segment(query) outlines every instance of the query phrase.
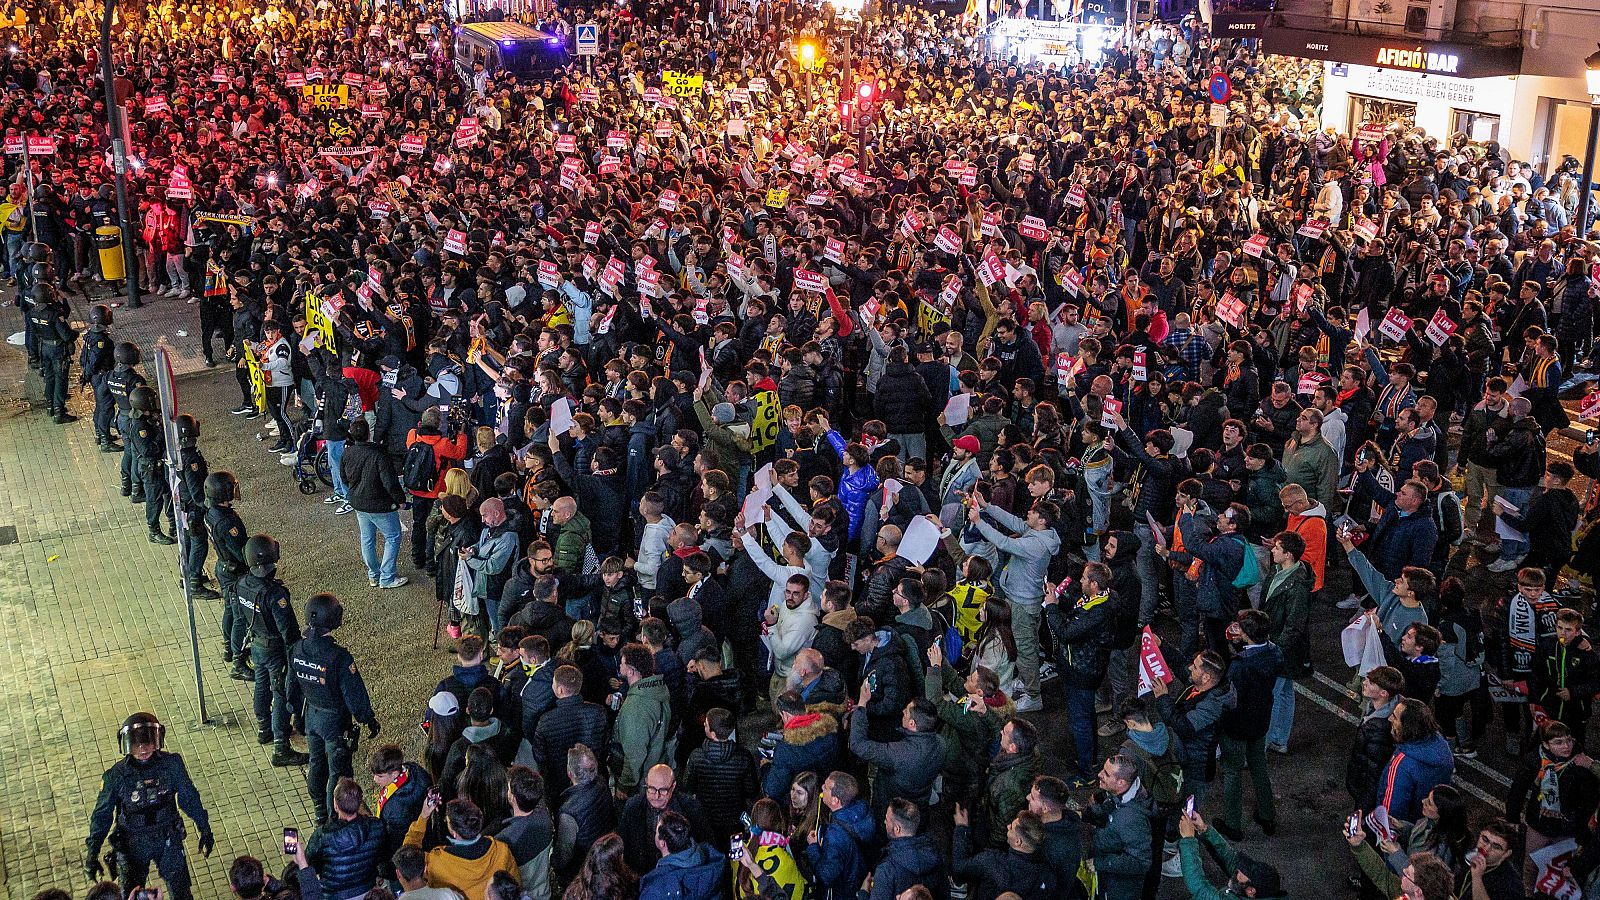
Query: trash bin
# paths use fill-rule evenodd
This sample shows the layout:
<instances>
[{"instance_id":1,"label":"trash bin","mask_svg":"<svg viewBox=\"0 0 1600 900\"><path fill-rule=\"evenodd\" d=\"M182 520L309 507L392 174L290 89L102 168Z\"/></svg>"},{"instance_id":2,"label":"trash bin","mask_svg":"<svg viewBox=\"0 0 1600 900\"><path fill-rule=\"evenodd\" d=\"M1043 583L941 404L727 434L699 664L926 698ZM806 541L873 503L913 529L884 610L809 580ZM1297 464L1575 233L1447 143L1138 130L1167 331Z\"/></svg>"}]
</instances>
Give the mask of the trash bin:
<instances>
[{"instance_id":1,"label":"trash bin","mask_svg":"<svg viewBox=\"0 0 1600 900\"><path fill-rule=\"evenodd\" d=\"M102 277L108 282L124 279L126 273L122 242L121 230L117 226L107 225L98 227L95 232L94 241L99 257Z\"/></svg>"}]
</instances>

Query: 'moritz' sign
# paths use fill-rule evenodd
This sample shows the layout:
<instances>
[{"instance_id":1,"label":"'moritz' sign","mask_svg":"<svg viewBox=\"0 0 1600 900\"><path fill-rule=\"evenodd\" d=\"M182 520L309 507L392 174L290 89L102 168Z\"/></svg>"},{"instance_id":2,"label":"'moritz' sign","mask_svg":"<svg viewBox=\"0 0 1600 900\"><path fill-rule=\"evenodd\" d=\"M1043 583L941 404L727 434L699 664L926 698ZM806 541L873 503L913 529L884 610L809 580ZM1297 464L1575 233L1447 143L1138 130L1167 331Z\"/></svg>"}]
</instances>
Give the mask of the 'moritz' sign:
<instances>
[{"instance_id":1,"label":"'moritz' sign","mask_svg":"<svg viewBox=\"0 0 1600 900\"><path fill-rule=\"evenodd\" d=\"M1454 54L1429 52L1420 47L1412 49L1385 47L1377 49L1375 66L1387 68L1399 68L1453 75L1457 73L1459 68L1459 57Z\"/></svg>"}]
</instances>

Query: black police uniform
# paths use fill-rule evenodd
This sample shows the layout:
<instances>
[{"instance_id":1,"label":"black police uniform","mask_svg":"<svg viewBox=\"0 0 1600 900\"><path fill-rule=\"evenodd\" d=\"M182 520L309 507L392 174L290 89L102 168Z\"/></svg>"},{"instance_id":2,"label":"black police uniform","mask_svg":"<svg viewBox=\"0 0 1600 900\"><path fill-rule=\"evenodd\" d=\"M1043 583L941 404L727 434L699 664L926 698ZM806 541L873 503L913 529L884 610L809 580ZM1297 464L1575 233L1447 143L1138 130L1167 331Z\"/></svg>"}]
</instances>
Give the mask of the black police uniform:
<instances>
[{"instance_id":1,"label":"black police uniform","mask_svg":"<svg viewBox=\"0 0 1600 900\"><path fill-rule=\"evenodd\" d=\"M115 403L109 391L109 377L115 367L114 356L114 342L103 325L92 325L85 334L79 358L80 372L80 386L87 385L92 386L95 402L92 420L94 427L97 443L104 447L112 444L113 440L111 433Z\"/></svg>"},{"instance_id":2,"label":"black police uniform","mask_svg":"<svg viewBox=\"0 0 1600 900\"><path fill-rule=\"evenodd\" d=\"M286 586L272 574L264 578L251 571L239 579L238 600L240 610L248 619L251 644L251 658L255 671L254 694L254 711L258 724L258 739L264 743L270 739L279 751L289 752L292 723L290 692L293 683L286 682L287 642L301 633Z\"/></svg>"},{"instance_id":3,"label":"black police uniform","mask_svg":"<svg viewBox=\"0 0 1600 900\"><path fill-rule=\"evenodd\" d=\"M106 379L107 390L115 404L117 429L124 441L121 463L121 492L125 497L132 493L137 502L143 502L144 492L142 482L138 480L136 468L133 463L134 453L126 438L132 429L131 423L132 413L130 397L133 390L147 383L145 378L131 366L117 365Z\"/></svg>"},{"instance_id":4,"label":"black police uniform","mask_svg":"<svg viewBox=\"0 0 1600 900\"><path fill-rule=\"evenodd\" d=\"M217 557L214 573L225 604L222 619L222 632L225 643L225 661L234 661L236 670L248 670L244 664L249 628L249 616L238 607L238 584L248 570L244 554L244 546L249 537L239 514L229 506L213 506L205 512L204 523L214 545Z\"/></svg>"},{"instance_id":5,"label":"black police uniform","mask_svg":"<svg viewBox=\"0 0 1600 900\"><path fill-rule=\"evenodd\" d=\"M73 346L77 334L66 321L68 311L63 303L35 301L27 313L37 342L41 375L43 379L47 408L50 415L58 416L65 415L68 391L68 377Z\"/></svg>"},{"instance_id":6,"label":"black police uniform","mask_svg":"<svg viewBox=\"0 0 1600 900\"><path fill-rule=\"evenodd\" d=\"M377 721L364 683L351 654L328 635L319 634L300 641L289 650L290 670L305 702L305 731L310 759L307 779L308 789L320 822L329 818L333 788L339 777L353 775L351 759L358 737L351 722L359 722L374 728Z\"/></svg>"},{"instance_id":7,"label":"black police uniform","mask_svg":"<svg viewBox=\"0 0 1600 900\"><path fill-rule=\"evenodd\" d=\"M205 520L204 483L209 472L207 462L197 447L180 447L178 451L180 503L185 516L186 533L183 560L185 568L184 575L191 584L203 584L208 549Z\"/></svg>"},{"instance_id":8,"label":"black police uniform","mask_svg":"<svg viewBox=\"0 0 1600 900\"><path fill-rule=\"evenodd\" d=\"M104 773L102 787L91 817L87 846L89 858L97 858L108 834L117 859L123 893L146 884L151 863L155 863L172 900L192 900L191 879L183 844L185 829L179 808L193 821L205 845L211 833L208 814L179 754L159 750L144 763L127 756Z\"/></svg>"},{"instance_id":9,"label":"black police uniform","mask_svg":"<svg viewBox=\"0 0 1600 900\"><path fill-rule=\"evenodd\" d=\"M162 533L160 523L163 511L171 525L173 515L169 485L166 474L165 451L165 437L161 425L152 418L132 413L129 419L129 431L124 434L127 449L131 451L134 458L134 470L144 491L147 527L152 536Z\"/></svg>"}]
</instances>

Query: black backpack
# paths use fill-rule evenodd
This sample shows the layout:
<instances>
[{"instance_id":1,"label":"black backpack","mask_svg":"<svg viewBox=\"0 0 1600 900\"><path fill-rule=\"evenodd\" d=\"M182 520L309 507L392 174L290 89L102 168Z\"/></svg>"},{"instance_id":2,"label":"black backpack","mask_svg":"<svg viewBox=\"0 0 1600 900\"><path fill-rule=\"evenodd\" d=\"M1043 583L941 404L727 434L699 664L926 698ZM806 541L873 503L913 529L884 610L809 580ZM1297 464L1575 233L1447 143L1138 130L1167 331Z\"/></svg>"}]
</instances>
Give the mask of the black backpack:
<instances>
[{"instance_id":1,"label":"black backpack","mask_svg":"<svg viewBox=\"0 0 1600 900\"><path fill-rule=\"evenodd\" d=\"M412 493L433 491L436 487L439 472L433 444L419 439L409 447L405 456L402 477L402 486Z\"/></svg>"}]
</instances>

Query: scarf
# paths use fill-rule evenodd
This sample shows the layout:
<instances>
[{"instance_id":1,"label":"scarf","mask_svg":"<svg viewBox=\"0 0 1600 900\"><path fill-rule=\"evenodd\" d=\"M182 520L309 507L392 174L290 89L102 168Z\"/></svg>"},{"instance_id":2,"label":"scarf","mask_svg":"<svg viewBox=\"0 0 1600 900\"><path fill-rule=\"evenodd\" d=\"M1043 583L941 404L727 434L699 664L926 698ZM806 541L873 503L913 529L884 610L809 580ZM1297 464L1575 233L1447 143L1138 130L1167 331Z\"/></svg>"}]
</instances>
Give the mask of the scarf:
<instances>
[{"instance_id":1,"label":"scarf","mask_svg":"<svg viewBox=\"0 0 1600 900\"><path fill-rule=\"evenodd\" d=\"M378 812L381 817L384 806L393 795L398 791L400 787L407 783L409 775L407 770L403 769L393 782L384 788L378 800Z\"/></svg>"},{"instance_id":2,"label":"scarf","mask_svg":"<svg viewBox=\"0 0 1600 900\"><path fill-rule=\"evenodd\" d=\"M1539 766L1536 781L1538 788L1537 800L1541 814L1554 818L1562 817L1562 809L1559 782L1560 775L1571 761L1570 757L1564 760L1555 760L1550 758L1547 751L1541 747Z\"/></svg>"},{"instance_id":3,"label":"scarf","mask_svg":"<svg viewBox=\"0 0 1600 900\"><path fill-rule=\"evenodd\" d=\"M786 730L798 729L808 727L821 720L823 713L806 713L792 717L783 727Z\"/></svg>"},{"instance_id":4,"label":"scarf","mask_svg":"<svg viewBox=\"0 0 1600 900\"><path fill-rule=\"evenodd\" d=\"M1154 723L1151 731L1145 732L1131 730L1127 732L1128 739L1134 743L1138 748L1153 758L1163 756L1168 750L1171 744L1170 736L1167 727L1164 723Z\"/></svg>"}]
</instances>

